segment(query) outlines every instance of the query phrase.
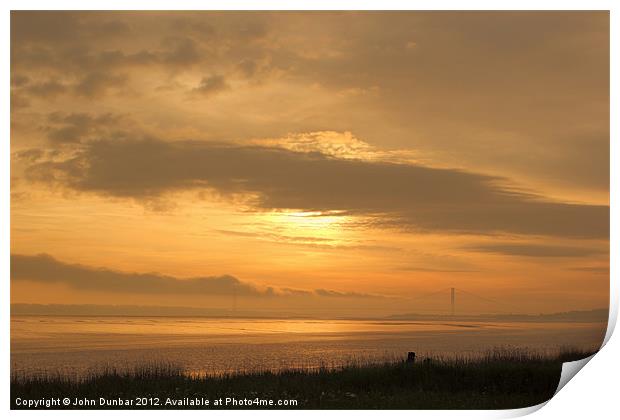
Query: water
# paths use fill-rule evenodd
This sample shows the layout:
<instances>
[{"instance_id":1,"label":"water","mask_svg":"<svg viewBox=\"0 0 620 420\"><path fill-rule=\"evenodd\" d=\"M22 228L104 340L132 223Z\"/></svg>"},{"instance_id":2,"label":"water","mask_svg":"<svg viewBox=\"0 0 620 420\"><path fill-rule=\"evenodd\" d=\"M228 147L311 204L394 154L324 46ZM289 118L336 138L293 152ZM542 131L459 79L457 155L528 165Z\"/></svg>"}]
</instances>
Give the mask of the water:
<instances>
[{"instance_id":1,"label":"water","mask_svg":"<svg viewBox=\"0 0 620 420\"><path fill-rule=\"evenodd\" d=\"M603 340L606 323L547 323L414 321L282 320L149 317L100 317L12 316L11 321L11 366L14 373L32 375L51 373L79 376L90 370L110 366L123 369L139 364L161 361L177 363L189 372L215 374L225 372L337 366L357 361L374 362L405 358L407 351L415 351L420 355L464 355L473 356L497 347L514 346L539 351L555 351L564 346L597 349Z\"/></svg>"}]
</instances>

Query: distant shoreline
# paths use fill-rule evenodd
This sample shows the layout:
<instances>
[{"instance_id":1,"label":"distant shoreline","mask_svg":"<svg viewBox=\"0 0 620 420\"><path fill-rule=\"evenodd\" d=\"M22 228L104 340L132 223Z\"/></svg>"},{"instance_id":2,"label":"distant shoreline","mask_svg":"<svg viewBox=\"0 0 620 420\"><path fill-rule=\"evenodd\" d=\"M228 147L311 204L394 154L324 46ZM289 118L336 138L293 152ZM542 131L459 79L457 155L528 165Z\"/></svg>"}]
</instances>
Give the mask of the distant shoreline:
<instances>
[{"instance_id":1,"label":"distant shoreline","mask_svg":"<svg viewBox=\"0 0 620 420\"><path fill-rule=\"evenodd\" d=\"M11 316L46 316L81 317L171 317L183 318L187 317L221 319L320 320L361 321L442 321L501 322L608 322L608 309L602 308L587 310L540 314L463 314L454 316L443 314L421 314L415 313L368 317L338 316L315 316L287 313L280 313L230 312L205 308L116 305L59 305L25 304L17 303L11 305Z\"/></svg>"}]
</instances>

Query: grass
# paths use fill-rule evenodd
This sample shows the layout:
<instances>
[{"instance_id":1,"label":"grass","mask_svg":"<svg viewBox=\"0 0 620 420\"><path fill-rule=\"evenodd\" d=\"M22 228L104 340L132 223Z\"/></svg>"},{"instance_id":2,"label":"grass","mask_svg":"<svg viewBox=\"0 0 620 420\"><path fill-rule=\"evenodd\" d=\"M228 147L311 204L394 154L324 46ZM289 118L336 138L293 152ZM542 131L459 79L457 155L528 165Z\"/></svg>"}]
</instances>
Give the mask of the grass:
<instances>
[{"instance_id":1,"label":"grass","mask_svg":"<svg viewBox=\"0 0 620 420\"><path fill-rule=\"evenodd\" d=\"M89 399L118 399L159 398L160 406L151 405L131 408L196 408L192 406L165 405L166 399L200 398L210 400L209 409L222 408L371 409L502 409L526 407L545 402L553 396L559 381L562 362L588 357L592 352L566 349L556 354L536 353L518 349L496 349L477 358L459 357L447 358L435 357L419 360L412 364L393 362L379 364L353 363L344 367L297 370L236 373L216 376L186 374L183 369L173 364L162 363L139 366L123 371L107 368L95 370L80 379L53 375L30 377L13 374L11 380L11 408L18 409L15 398L30 399L52 398ZM221 397L223 401L227 398L248 399L254 402L252 406L212 405ZM296 406L272 406L256 405L257 400L297 400ZM88 407L59 407L64 408L128 408L96 405Z\"/></svg>"}]
</instances>

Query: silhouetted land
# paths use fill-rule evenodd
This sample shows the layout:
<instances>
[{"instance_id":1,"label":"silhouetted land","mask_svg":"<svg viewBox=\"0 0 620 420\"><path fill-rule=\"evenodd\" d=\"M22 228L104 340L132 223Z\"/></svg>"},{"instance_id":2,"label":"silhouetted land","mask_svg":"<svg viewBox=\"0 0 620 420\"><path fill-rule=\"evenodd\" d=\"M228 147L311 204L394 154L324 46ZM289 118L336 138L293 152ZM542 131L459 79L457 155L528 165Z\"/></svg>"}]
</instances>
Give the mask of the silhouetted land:
<instances>
[{"instance_id":1,"label":"silhouetted land","mask_svg":"<svg viewBox=\"0 0 620 420\"><path fill-rule=\"evenodd\" d=\"M415 363L395 362L373 365L352 365L340 368L322 368L314 370L292 370L277 372L236 373L221 376L187 375L181 369L170 364L146 365L122 372L109 369L98 370L79 380L53 375L37 377L20 377L14 373L11 382L12 409L19 409L15 402L17 398L34 400L43 398L114 399L159 398L160 407L132 407L128 408L196 408L192 406L165 405L167 399L178 400L198 398L211 400L210 406L197 408L243 408L354 409L501 409L526 407L545 402L553 396L559 381L562 362L585 358L592 353L568 349L554 356L535 354L516 349L508 350L504 349L487 353L484 357L476 359L459 358L449 359L438 358L419 360ZM268 406L260 405L215 407L213 401L228 397L252 400L297 400L297 406ZM69 408L102 408L102 406L86 407Z\"/></svg>"},{"instance_id":2,"label":"silhouetted land","mask_svg":"<svg viewBox=\"0 0 620 420\"><path fill-rule=\"evenodd\" d=\"M45 316L140 316L185 317L268 319L322 319L319 317L292 313L245 311L231 311L227 310L192 307L172 307L125 305L97 305L91 304L75 305L51 304L47 305L15 303L11 305L11 315L18 316L38 315ZM608 307L598 309L552 313L530 314L459 314L455 315L410 313L402 314L395 314L384 317L329 317L325 319L389 320L432 321L459 320L477 322L483 321L492 322L607 322L609 313Z\"/></svg>"},{"instance_id":3,"label":"silhouetted land","mask_svg":"<svg viewBox=\"0 0 620 420\"><path fill-rule=\"evenodd\" d=\"M484 314L470 315L462 314L453 316L437 314L433 315L425 314L416 314L414 313L393 315L385 318L392 320L403 320L414 321L433 320L437 321L454 320L477 322L563 322L607 322L609 314L609 309L593 309L593 310L561 312L557 313L543 313L534 315L530 314Z\"/></svg>"}]
</instances>

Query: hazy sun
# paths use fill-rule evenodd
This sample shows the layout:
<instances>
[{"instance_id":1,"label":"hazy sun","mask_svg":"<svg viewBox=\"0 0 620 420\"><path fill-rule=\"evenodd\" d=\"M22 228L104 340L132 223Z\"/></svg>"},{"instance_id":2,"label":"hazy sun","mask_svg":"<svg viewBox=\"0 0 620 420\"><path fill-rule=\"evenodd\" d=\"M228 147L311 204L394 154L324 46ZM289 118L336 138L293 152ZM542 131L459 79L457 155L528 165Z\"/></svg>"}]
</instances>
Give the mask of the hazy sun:
<instances>
[{"instance_id":1,"label":"hazy sun","mask_svg":"<svg viewBox=\"0 0 620 420\"><path fill-rule=\"evenodd\" d=\"M271 213L269 218L271 222L276 224L287 233L298 236L311 236L328 239L336 239L341 237L344 231L344 227L349 221L349 217L344 215L343 212L337 211L284 211Z\"/></svg>"}]
</instances>

